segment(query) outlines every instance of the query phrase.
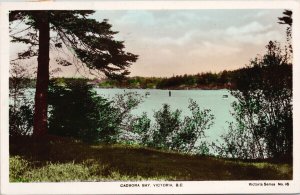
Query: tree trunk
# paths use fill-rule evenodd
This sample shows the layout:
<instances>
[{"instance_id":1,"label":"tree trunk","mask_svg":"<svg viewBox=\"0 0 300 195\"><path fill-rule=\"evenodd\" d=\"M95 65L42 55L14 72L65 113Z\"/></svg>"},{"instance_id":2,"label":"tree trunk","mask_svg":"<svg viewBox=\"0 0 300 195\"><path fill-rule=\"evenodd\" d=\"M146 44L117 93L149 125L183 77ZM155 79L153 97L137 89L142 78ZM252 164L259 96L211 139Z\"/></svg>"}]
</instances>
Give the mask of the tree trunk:
<instances>
[{"instance_id":1,"label":"tree trunk","mask_svg":"<svg viewBox=\"0 0 300 195\"><path fill-rule=\"evenodd\" d=\"M39 31L39 47L38 60L37 79L36 83L35 104L34 121L33 136L41 136L46 135L48 130L47 123L47 112L48 104L47 100L49 80L49 61L50 31L50 27L48 15L48 11L37 11L35 15L35 20L37 24L37 28Z\"/></svg>"}]
</instances>

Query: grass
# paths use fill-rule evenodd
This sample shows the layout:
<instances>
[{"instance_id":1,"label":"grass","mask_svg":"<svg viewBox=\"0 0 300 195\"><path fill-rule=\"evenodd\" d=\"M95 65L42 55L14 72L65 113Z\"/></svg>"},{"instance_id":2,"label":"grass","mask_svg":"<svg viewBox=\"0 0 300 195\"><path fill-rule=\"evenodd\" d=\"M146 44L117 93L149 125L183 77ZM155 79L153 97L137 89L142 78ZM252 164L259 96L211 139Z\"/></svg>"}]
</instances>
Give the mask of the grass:
<instances>
[{"instance_id":1,"label":"grass","mask_svg":"<svg viewBox=\"0 0 300 195\"><path fill-rule=\"evenodd\" d=\"M29 139L15 139L10 141L10 182L51 182L74 181L126 181L153 180L193 180L197 181L206 180L287 180L292 179L292 164L264 162L250 162L238 160L220 159L220 158L204 156L195 156L151 149L125 145L89 145L71 139L52 137L45 140Z\"/></svg>"}]
</instances>

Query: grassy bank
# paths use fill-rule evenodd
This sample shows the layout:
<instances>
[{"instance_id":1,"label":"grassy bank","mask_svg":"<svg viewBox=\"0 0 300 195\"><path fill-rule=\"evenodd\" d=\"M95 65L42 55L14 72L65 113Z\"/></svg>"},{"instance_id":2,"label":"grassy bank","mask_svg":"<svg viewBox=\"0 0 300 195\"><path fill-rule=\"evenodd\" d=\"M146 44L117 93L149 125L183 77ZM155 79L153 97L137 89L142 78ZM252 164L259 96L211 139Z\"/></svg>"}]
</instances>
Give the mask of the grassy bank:
<instances>
[{"instance_id":1,"label":"grassy bank","mask_svg":"<svg viewBox=\"0 0 300 195\"><path fill-rule=\"evenodd\" d=\"M264 162L251 162L236 160L229 160L212 157L194 156L131 146L117 145L88 145L71 139L55 138L47 138L47 140L19 139L15 139L10 142L10 181L15 182L52 181L50 182L63 181L105 181L128 180L134 181L139 180L266 180L281 180L292 179L292 166L288 164Z\"/></svg>"}]
</instances>

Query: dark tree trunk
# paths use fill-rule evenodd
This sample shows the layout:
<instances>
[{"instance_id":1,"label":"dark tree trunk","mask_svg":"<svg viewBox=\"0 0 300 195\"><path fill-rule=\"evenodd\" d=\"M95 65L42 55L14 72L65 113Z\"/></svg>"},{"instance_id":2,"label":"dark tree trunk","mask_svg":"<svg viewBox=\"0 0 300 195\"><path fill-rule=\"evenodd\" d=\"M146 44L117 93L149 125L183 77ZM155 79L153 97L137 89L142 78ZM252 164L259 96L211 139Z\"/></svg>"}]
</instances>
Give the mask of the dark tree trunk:
<instances>
[{"instance_id":1,"label":"dark tree trunk","mask_svg":"<svg viewBox=\"0 0 300 195\"><path fill-rule=\"evenodd\" d=\"M38 60L37 79L36 83L35 104L34 121L33 136L42 136L47 134L47 112L48 104L47 100L49 80L49 57L50 27L48 15L48 11L37 11L35 15L35 20L37 24L37 28L39 31L39 47Z\"/></svg>"}]
</instances>

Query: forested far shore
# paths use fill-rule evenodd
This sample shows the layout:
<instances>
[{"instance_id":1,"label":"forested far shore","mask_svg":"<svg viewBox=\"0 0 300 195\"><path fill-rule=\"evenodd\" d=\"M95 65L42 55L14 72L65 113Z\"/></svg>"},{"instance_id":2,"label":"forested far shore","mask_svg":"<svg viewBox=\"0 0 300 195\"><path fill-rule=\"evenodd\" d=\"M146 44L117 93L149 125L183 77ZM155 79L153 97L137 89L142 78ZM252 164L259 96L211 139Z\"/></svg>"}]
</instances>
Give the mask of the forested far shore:
<instances>
[{"instance_id":1,"label":"forested far shore","mask_svg":"<svg viewBox=\"0 0 300 195\"><path fill-rule=\"evenodd\" d=\"M237 70L229 71L225 70L218 73L207 72L190 75L186 74L182 75L175 75L171 77L144 77L140 76L128 77L122 80L108 79L99 79L95 78L93 79L74 77L60 77L54 78L59 82L63 83L67 81L70 82L74 81L83 80L95 87L104 88L118 88L141 89L171 89L176 90L199 89L207 90L226 89L236 89L237 83L239 79L245 72L249 72L250 70L246 68L242 68ZM36 80L37 79L31 78L24 77L26 78L17 78L23 80L22 83L25 87L30 88L35 88ZM13 79L10 76L10 80L9 84L11 88L14 84L14 82L20 82Z\"/></svg>"}]
</instances>

